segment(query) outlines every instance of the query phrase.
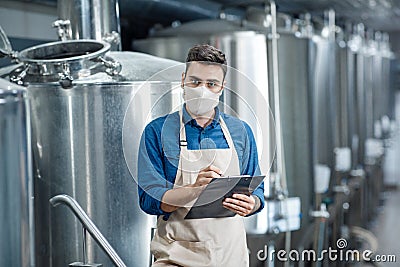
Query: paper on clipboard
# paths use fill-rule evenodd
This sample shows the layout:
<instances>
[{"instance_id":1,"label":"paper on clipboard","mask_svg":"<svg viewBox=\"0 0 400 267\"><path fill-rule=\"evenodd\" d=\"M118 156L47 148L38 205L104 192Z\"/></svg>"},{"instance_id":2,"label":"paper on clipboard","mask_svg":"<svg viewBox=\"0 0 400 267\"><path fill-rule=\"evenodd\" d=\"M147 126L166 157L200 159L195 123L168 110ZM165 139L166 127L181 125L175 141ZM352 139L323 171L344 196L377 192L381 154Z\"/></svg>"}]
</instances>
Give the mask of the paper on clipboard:
<instances>
[{"instance_id":1,"label":"paper on clipboard","mask_svg":"<svg viewBox=\"0 0 400 267\"><path fill-rule=\"evenodd\" d=\"M185 219L215 218L231 217L237 214L223 207L222 203L224 198L232 196L235 193L239 193L249 195L261 184L265 177L265 175L255 176L244 176L222 177L214 179L207 185L185 217Z\"/></svg>"}]
</instances>

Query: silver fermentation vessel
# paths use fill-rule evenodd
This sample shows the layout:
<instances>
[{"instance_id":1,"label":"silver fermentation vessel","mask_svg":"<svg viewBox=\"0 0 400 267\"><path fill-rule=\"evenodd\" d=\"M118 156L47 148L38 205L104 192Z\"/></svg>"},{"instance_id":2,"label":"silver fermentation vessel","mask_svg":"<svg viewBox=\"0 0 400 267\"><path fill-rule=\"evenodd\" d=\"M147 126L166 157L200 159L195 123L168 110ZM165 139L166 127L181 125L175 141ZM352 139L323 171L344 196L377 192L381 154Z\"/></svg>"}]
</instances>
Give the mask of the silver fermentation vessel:
<instances>
[{"instance_id":1,"label":"silver fermentation vessel","mask_svg":"<svg viewBox=\"0 0 400 267\"><path fill-rule=\"evenodd\" d=\"M31 162L29 108L25 89L0 78L0 218L0 266L13 266L30 267L34 266L34 242L33 215Z\"/></svg>"},{"instance_id":2,"label":"silver fermentation vessel","mask_svg":"<svg viewBox=\"0 0 400 267\"><path fill-rule=\"evenodd\" d=\"M12 81L26 85L31 102L32 132L32 143L34 155L35 206L36 230L36 254L37 266L65 266L83 259L82 227L70 211L62 207L50 207L49 199L55 195L67 194L73 197L83 208L125 263L129 266L147 266L150 261L149 247L153 220L140 209L135 179L137 150L141 134L147 122L154 118L168 113L180 103L180 91L172 90L175 83L166 79L145 81L155 73L178 63L174 61L162 59L138 53L114 52L107 54L109 44L91 40L56 42L30 48L19 53L19 60L25 64L10 75ZM88 262L112 266L112 263L92 239L87 238L86 255ZM181 76L169 78L178 80Z\"/></svg>"},{"instance_id":3,"label":"silver fermentation vessel","mask_svg":"<svg viewBox=\"0 0 400 267\"><path fill-rule=\"evenodd\" d=\"M58 18L60 19L54 22L53 26L58 28L58 33L61 40L68 40L91 39L108 42L111 46L111 50L121 50L120 24L119 13L119 7L118 0L93 0L89 1L83 0L57 0Z\"/></svg>"}]
</instances>

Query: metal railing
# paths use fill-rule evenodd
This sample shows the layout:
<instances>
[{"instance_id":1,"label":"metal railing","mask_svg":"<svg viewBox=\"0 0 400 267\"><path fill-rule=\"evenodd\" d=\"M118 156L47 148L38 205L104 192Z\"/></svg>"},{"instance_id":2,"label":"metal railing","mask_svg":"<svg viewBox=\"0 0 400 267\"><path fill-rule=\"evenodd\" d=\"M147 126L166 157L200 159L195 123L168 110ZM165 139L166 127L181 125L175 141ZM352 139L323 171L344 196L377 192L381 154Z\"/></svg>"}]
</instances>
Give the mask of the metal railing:
<instances>
[{"instance_id":1,"label":"metal railing","mask_svg":"<svg viewBox=\"0 0 400 267\"><path fill-rule=\"evenodd\" d=\"M126 267L126 265L118 255L116 252L99 230L93 222L77 202L77 201L68 195L64 194L63 195L59 195L52 197L49 201L54 207L60 204L67 205L65 206L69 207L74 214L79 220L83 226L84 230L86 229L100 247L108 256L115 265L119 267Z\"/></svg>"}]
</instances>

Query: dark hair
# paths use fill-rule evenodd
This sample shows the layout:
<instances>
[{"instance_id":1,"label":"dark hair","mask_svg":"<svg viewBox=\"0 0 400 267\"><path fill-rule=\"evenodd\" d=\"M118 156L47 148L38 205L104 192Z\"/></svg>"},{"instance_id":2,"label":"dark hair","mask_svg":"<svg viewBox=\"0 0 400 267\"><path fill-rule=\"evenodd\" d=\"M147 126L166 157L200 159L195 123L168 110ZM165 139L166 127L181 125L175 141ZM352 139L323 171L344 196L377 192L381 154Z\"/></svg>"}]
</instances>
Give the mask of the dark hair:
<instances>
[{"instance_id":1,"label":"dark hair","mask_svg":"<svg viewBox=\"0 0 400 267\"><path fill-rule=\"evenodd\" d=\"M227 71L227 65L226 67L227 62L225 56L225 54L220 50L210 45L206 44L201 44L203 45L196 45L191 48L188 52L188 54L186 60L186 68L185 75L188 68L190 64L190 62L197 61L198 61L205 64L213 64L221 66L221 67L223 71L224 79Z\"/></svg>"}]
</instances>

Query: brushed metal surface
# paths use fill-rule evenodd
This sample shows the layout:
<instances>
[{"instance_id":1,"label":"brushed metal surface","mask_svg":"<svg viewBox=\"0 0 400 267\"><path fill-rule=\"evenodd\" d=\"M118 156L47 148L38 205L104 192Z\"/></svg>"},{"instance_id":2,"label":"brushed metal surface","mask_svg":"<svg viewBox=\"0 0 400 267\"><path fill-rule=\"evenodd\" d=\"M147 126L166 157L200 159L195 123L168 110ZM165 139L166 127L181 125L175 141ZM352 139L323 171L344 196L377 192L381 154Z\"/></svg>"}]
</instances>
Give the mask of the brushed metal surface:
<instances>
[{"instance_id":1,"label":"brushed metal surface","mask_svg":"<svg viewBox=\"0 0 400 267\"><path fill-rule=\"evenodd\" d=\"M336 143L339 147L351 147L351 137L352 133L351 128L354 122L354 113L350 111L351 107L350 103L352 100L352 96L350 95L352 83L349 81L349 77L353 71L351 63L351 55L346 47L341 47L336 44L335 49L336 66L335 67L335 75L336 79L335 88L336 105L335 109L337 113L337 129L335 129L337 138Z\"/></svg>"},{"instance_id":2,"label":"brushed metal surface","mask_svg":"<svg viewBox=\"0 0 400 267\"><path fill-rule=\"evenodd\" d=\"M281 118L286 171L289 196L300 196L302 201L301 205L302 217L302 227L308 224L310 219L308 212L312 206L313 190L313 167L314 153L312 148L314 143L313 134L314 124L312 116L313 108L312 96L313 92L312 68L314 61L313 53L316 47L309 38L298 38L290 33L280 32L280 37L278 40L278 57L280 96Z\"/></svg>"},{"instance_id":3,"label":"brushed metal surface","mask_svg":"<svg viewBox=\"0 0 400 267\"><path fill-rule=\"evenodd\" d=\"M334 164L334 155L333 150L335 146L335 115L336 117L335 111L336 105L333 79L334 79L333 75L335 74L335 59L333 51L334 51L334 43L320 36L314 36L313 40L316 46L315 59L315 65L313 65L314 77L314 99L315 109L314 114L316 123L314 132L316 149L315 162L318 164L326 165L332 169Z\"/></svg>"},{"instance_id":4,"label":"brushed metal surface","mask_svg":"<svg viewBox=\"0 0 400 267\"><path fill-rule=\"evenodd\" d=\"M76 40L81 39L93 39L99 41L109 41L111 45L111 50L116 51L121 50L120 30L119 9L119 0L93 0L89 2L80 0L63 0L61 1L57 1L58 18L64 20L69 20L71 27L71 37Z\"/></svg>"},{"instance_id":5,"label":"brushed metal surface","mask_svg":"<svg viewBox=\"0 0 400 267\"><path fill-rule=\"evenodd\" d=\"M365 151L366 133L367 129L366 122L366 104L365 81L365 59L364 55L360 52L355 54L356 60L356 92L357 124L357 130L356 130L358 138L358 151L357 155L358 157L357 164L363 166L364 164Z\"/></svg>"},{"instance_id":6,"label":"brushed metal surface","mask_svg":"<svg viewBox=\"0 0 400 267\"><path fill-rule=\"evenodd\" d=\"M154 220L139 208L136 182L134 178L138 147L143 128L150 120L168 113L181 103L180 91L174 94L174 77L165 77L160 80L146 80L154 74L179 62L162 59L138 53L122 52L113 52L108 55L122 64L122 70L118 76L110 76L103 72L99 72L81 77L72 72L88 71L78 68L70 71L75 78L71 88L63 89L58 82L46 82L46 78L34 73L27 73L24 79L31 105L33 163L35 194L36 249L36 266L65 266L83 259L82 227L76 218L66 209L50 207L49 199L55 195L68 194L77 201L128 266L147 266L150 261L149 247ZM112 266L111 262L92 239L86 243L87 259L91 262L100 263L104 266ZM123 138L125 129L130 130L126 139ZM175 80L179 80L182 69L180 70ZM52 64L50 59L46 64Z\"/></svg>"},{"instance_id":7,"label":"brushed metal surface","mask_svg":"<svg viewBox=\"0 0 400 267\"><path fill-rule=\"evenodd\" d=\"M13 266L30 267L34 266L34 242L33 237L34 235L32 211L32 186L30 136L29 119L29 108L25 90L0 78L0 192L0 266Z\"/></svg>"},{"instance_id":8,"label":"brushed metal surface","mask_svg":"<svg viewBox=\"0 0 400 267\"><path fill-rule=\"evenodd\" d=\"M49 198L59 194L68 194L75 198L128 266L146 266L150 259L149 249L152 221L138 206L137 185L129 170L123 151L123 126L125 113L132 97L144 82L126 82L128 83L90 84L75 85L72 89L63 90L59 85L38 84L28 86L32 110L33 148L35 164L36 216L37 233L36 237L38 266L65 266L82 258L82 233L80 224L67 209L49 207ZM134 132L131 141L132 147L137 147L144 126L148 119L145 110L151 106L138 108L134 111L143 116L135 116L135 121L130 121ZM111 266L110 261L91 239L87 244L88 258L91 262L101 263L105 266ZM159 88L168 88L172 84L162 85L155 83L147 86L148 92L140 102L145 104L153 103L151 94L160 92ZM152 118L164 115L159 113Z\"/></svg>"}]
</instances>

